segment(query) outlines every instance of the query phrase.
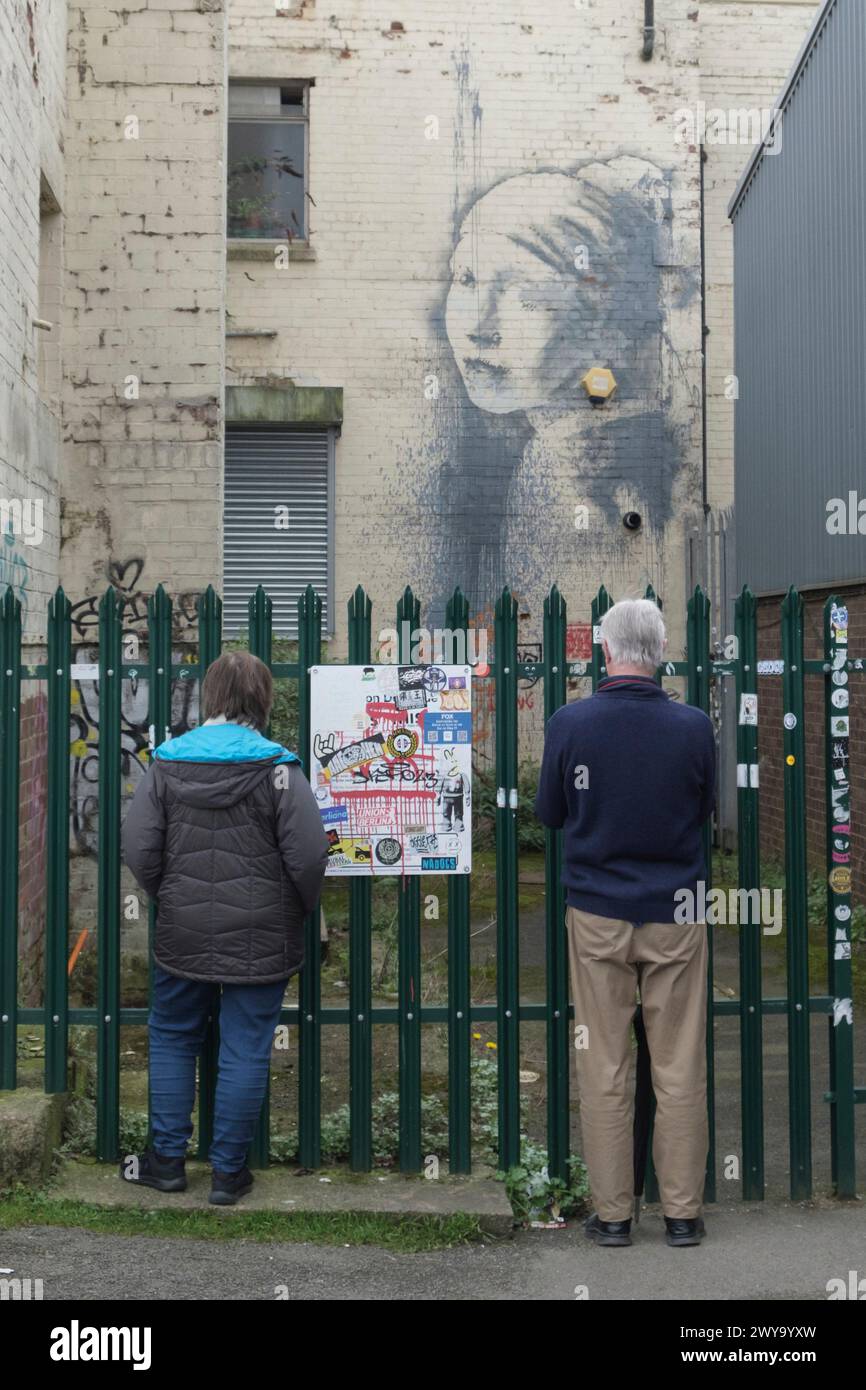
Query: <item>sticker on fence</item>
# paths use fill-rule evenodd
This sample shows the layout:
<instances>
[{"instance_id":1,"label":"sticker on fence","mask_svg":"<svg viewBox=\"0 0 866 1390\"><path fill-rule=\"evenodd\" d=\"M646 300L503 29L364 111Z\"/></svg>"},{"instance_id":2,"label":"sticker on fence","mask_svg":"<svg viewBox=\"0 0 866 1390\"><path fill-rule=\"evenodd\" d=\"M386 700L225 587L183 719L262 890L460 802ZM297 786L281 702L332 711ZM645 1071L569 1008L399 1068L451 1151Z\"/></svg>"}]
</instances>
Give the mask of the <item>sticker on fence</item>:
<instances>
[{"instance_id":1,"label":"sticker on fence","mask_svg":"<svg viewBox=\"0 0 866 1390\"><path fill-rule=\"evenodd\" d=\"M330 666L311 668L311 780L329 842L328 876L465 873L471 870L471 775L472 725L471 668L464 666Z\"/></svg>"}]
</instances>

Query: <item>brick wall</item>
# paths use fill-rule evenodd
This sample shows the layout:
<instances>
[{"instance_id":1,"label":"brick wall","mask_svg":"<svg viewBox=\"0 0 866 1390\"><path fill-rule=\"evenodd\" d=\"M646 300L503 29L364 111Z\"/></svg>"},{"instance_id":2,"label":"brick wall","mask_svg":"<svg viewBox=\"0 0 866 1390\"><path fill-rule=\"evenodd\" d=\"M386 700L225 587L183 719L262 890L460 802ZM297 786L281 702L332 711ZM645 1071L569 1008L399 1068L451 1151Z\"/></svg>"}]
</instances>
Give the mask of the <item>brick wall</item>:
<instances>
[{"instance_id":1,"label":"brick wall","mask_svg":"<svg viewBox=\"0 0 866 1390\"><path fill-rule=\"evenodd\" d=\"M39 4L10 0L0 8L0 598L10 584L21 605L25 664L43 659L47 601L58 583L60 427L60 399L47 361L60 355L59 295L63 253L60 213L65 197L64 157L66 6L62 0ZM46 702L39 682L23 681L21 704L19 883L20 1002L33 1006L40 1002L44 916L44 857ZM33 324L37 317L52 322L50 333Z\"/></svg>"},{"instance_id":2,"label":"brick wall","mask_svg":"<svg viewBox=\"0 0 866 1390\"><path fill-rule=\"evenodd\" d=\"M760 825L762 857L784 862L783 717L781 676L759 678ZM809 869L825 870L825 824L824 683L819 676L805 676L807 856ZM861 902L866 894L866 675L853 673L850 678L851 858L854 897ZM866 584L832 590L849 609L849 650L852 657L866 657ZM761 599L758 606L758 655L760 660L781 659L781 620L779 599ZM806 659L823 659L823 608L831 589L804 594L804 647Z\"/></svg>"},{"instance_id":3,"label":"brick wall","mask_svg":"<svg viewBox=\"0 0 866 1390\"><path fill-rule=\"evenodd\" d=\"M68 61L69 109L67 156L69 194L66 221L65 329L76 350L66 363L63 391L66 429L62 568L66 590L80 600L115 582L124 597L126 629L142 630L143 597L162 580L173 593L202 590L219 572L222 461L220 404L223 383L224 285L224 16L221 0L121 0L96 7L89 2L70 6Z\"/></svg>"},{"instance_id":4,"label":"brick wall","mask_svg":"<svg viewBox=\"0 0 866 1390\"><path fill-rule=\"evenodd\" d=\"M19 875L19 918L20 1002L25 1008L40 1004L44 964L47 777L47 697L41 682L23 682L20 735L21 741L21 775L19 799L20 836Z\"/></svg>"},{"instance_id":5,"label":"brick wall","mask_svg":"<svg viewBox=\"0 0 866 1390\"><path fill-rule=\"evenodd\" d=\"M682 639L682 519L698 505L700 455L698 154L675 140L674 111L698 100L697 6L686 0L658 0L655 58L641 61L643 6L614 0L512 0L486 9L466 0L439 7L423 2L274 6L271 0L234 0L229 9L230 78L315 81L310 98L310 255L280 264L231 248L227 299L234 326L275 334L228 342L228 380L237 385L280 382L344 388L344 417L336 464L336 646L345 651L345 599L359 580L374 598L373 633L391 623L395 599L409 581L421 598L424 621L459 580L481 618L507 579L520 596L522 641L540 640L543 595L555 579L566 594L573 621L588 621L590 600L602 580L619 596L652 583L664 594L674 642ZM537 393L528 354L544 320L552 321L580 275L560 246L589 248L585 301L543 362ZM600 188L615 181L631 159L631 188L656 178L658 198L652 236L632 204L599 233L608 213ZM612 366L620 387L605 412L594 412L577 380L596 362ZM487 392L463 365L473 352L503 375L514 394ZM535 316L498 285L542 282ZM480 324L477 346L465 346L460 333L473 314ZM645 518L642 531L627 533L621 516L633 508ZM585 528L576 527L576 506L588 509ZM464 310L460 288L476 299Z\"/></svg>"},{"instance_id":6,"label":"brick wall","mask_svg":"<svg viewBox=\"0 0 866 1390\"><path fill-rule=\"evenodd\" d=\"M21 603L25 640L37 638L44 629L46 603L57 582L60 423L58 402L40 390L39 358L44 332L32 323L40 314L40 195L47 187L61 205L65 193L62 134L65 104L64 67L66 12L65 3L34 6L23 0L10 0L0 8L0 503L23 505L24 526L12 511L0 515L0 595L10 583ZM56 343L60 330L56 322L51 332ZM63 250L55 248L54 265ZM51 268L47 257L41 269Z\"/></svg>"}]
</instances>

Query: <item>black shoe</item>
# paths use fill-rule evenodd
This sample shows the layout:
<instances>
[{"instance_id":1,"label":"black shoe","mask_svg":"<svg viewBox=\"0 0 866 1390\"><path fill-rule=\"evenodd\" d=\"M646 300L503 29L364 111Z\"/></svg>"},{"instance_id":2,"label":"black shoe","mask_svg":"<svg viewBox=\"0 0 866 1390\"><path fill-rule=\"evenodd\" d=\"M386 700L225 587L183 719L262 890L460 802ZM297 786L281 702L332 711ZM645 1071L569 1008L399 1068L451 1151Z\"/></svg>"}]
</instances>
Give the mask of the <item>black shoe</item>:
<instances>
[{"instance_id":1,"label":"black shoe","mask_svg":"<svg viewBox=\"0 0 866 1390\"><path fill-rule=\"evenodd\" d=\"M669 1246L698 1246L706 1233L704 1221L701 1217L690 1219L677 1219L665 1217L666 1237Z\"/></svg>"},{"instance_id":2,"label":"black shoe","mask_svg":"<svg viewBox=\"0 0 866 1390\"><path fill-rule=\"evenodd\" d=\"M630 1246L632 1242L630 1233L631 1219L616 1221L602 1221L595 1212L584 1224L585 1234L599 1246Z\"/></svg>"},{"instance_id":3,"label":"black shoe","mask_svg":"<svg viewBox=\"0 0 866 1390\"><path fill-rule=\"evenodd\" d=\"M154 1149L149 1148L139 1155L125 1155L120 1164L120 1178L126 1182L149 1187L165 1192L185 1191L187 1187L184 1157L161 1157Z\"/></svg>"},{"instance_id":4,"label":"black shoe","mask_svg":"<svg viewBox=\"0 0 866 1390\"><path fill-rule=\"evenodd\" d=\"M212 1184L209 1200L210 1204L223 1205L233 1205L241 1197L249 1193L252 1189L254 1180L252 1173L245 1165L238 1173L223 1173L213 1170L212 1179Z\"/></svg>"}]
</instances>

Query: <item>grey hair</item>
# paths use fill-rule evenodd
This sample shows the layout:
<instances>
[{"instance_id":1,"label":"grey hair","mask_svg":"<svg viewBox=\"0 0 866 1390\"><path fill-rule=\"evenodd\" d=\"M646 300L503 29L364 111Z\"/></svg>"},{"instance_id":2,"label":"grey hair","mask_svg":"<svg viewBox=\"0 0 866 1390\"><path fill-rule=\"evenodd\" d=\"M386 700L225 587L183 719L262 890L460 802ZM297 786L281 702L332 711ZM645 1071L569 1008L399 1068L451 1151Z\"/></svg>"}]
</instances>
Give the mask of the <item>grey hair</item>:
<instances>
[{"instance_id":1,"label":"grey hair","mask_svg":"<svg viewBox=\"0 0 866 1390\"><path fill-rule=\"evenodd\" d=\"M656 603L648 599L623 600L613 605L603 616L600 625L600 637L608 644L612 664L640 666L653 675L661 663L666 634L663 618Z\"/></svg>"}]
</instances>

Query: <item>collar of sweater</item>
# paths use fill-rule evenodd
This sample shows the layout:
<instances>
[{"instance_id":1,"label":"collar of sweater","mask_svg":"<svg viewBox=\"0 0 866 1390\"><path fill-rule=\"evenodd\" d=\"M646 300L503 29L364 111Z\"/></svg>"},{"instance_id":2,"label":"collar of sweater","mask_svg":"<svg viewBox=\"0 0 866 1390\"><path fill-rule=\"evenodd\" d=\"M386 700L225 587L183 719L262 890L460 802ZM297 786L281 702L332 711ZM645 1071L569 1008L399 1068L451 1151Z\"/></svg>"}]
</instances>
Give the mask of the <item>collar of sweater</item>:
<instances>
[{"instance_id":1,"label":"collar of sweater","mask_svg":"<svg viewBox=\"0 0 866 1390\"><path fill-rule=\"evenodd\" d=\"M667 694L654 677L648 677L633 675L622 675L618 676L608 676L599 681L595 694L613 693L641 697L646 696L650 698L660 696L667 699Z\"/></svg>"}]
</instances>

